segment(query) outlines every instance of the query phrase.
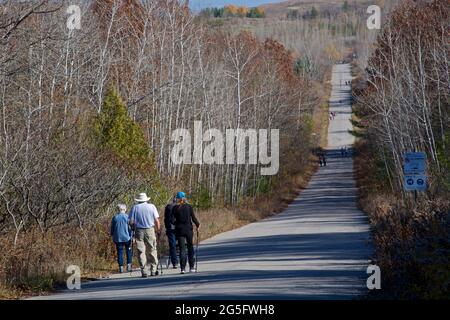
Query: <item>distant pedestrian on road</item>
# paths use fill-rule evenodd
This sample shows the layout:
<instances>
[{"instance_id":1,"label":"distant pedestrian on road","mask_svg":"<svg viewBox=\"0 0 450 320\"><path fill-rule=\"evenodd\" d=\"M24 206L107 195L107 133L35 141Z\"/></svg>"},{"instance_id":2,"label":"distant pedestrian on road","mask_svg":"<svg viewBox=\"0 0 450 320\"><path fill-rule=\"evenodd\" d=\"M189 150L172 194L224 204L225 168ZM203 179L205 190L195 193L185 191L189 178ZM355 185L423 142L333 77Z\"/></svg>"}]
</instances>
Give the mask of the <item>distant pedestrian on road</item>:
<instances>
[{"instance_id":1,"label":"distant pedestrian on road","mask_svg":"<svg viewBox=\"0 0 450 320\"><path fill-rule=\"evenodd\" d=\"M180 263L181 273L184 274L187 261L186 260L186 246L187 248L187 253L189 262L190 272L195 272L195 262L193 240L193 222L196 226L198 231L200 224L194 213L192 206L187 203L185 192L178 192L176 196L177 200L177 205L173 208L172 221L175 226L175 230L180 250Z\"/></svg>"},{"instance_id":2,"label":"distant pedestrian on road","mask_svg":"<svg viewBox=\"0 0 450 320\"><path fill-rule=\"evenodd\" d=\"M171 262L174 269L178 268L178 258L176 248L177 240L175 230L175 226L172 222L172 217L173 209L177 202L176 196L174 196L170 203L165 207L164 222L169 245L169 253Z\"/></svg>"},{"instance_id":3,"label":"distant pedestrian on road","mask_svg":"<svg viewBox=\"0 0 450 320\"><path fill-rule=\"evenodd\" d=\"M322 159L322 152L321 148L317 148L316 150L316 154L318 158L320 168L321 167L323 166Z\"/></svg>"},{"instance_id":4,"label":"distant pedestrian on road","mask_svg":"<svg viewBox=\"0 0 450 320\"><path fill-rule=\"evenodd\" d=\"M132 208L129 215L129 220L135 231L136 244L139 255L139 261L142 277L147 277L148 273L146 269L147 264L146 247L146 243L149 247L150 255L150 275L152 276L160 274L157 269L158 262L157 249L157 241L156 234L158 234L160 230L159 214L156 208L153 204L147 203L150 199L145 193L141 193L135 201L138 202Z\"/></svg>"},{"instance_id":5,"label":"distant pedestrian on road","mask_svg":"<svg viewBox=\"0 0 450 320\"><path fill-rule=\"evenodd\" d=\"M132 236L131 229L128 222L128 216L126 213L126 205L122 204L118 205L119 212L112 218L111 227L110 233L114 242L116 246L117 254L117 260L119 268L119 272L123 273L124 269L123 268L124 265L123 260L123 251L125 247L125 249L127 260L127 271L131 271L132 257L131 246L131 242Z\"/></svg>"},{"instance_id":6,"label":"distant pedestrian on road","mask_svg":"<svg viewBox=\"0 0 450 320\"><path fill-rule=\"evenodd\" d=\"M321 155L323 167L324 166L328 165L327 164L325 152L322 152Z\"/></svg>"}]
</instances>

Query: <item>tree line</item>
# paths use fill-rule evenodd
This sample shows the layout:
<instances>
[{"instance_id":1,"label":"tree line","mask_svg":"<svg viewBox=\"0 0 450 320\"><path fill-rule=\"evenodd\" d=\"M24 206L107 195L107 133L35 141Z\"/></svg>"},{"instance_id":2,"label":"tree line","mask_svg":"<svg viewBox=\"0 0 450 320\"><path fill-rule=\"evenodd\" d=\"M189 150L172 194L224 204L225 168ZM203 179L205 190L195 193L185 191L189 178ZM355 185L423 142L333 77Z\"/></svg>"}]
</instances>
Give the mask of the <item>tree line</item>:
<instances>
[{"instance_id":1,"label":"tree line","mask_svg":"<svg viewBox=\"0 0 450 320\"><path fill-rule=\"evenodd\" d=\"M211 18L218 18L237 17L244 18L242 17L253 18L265 18L265 10L261 7L255 7L249 8L245 6L226 5L223 7L216 7L201 9L200 16Z\"/></svg>"}]
</instances>

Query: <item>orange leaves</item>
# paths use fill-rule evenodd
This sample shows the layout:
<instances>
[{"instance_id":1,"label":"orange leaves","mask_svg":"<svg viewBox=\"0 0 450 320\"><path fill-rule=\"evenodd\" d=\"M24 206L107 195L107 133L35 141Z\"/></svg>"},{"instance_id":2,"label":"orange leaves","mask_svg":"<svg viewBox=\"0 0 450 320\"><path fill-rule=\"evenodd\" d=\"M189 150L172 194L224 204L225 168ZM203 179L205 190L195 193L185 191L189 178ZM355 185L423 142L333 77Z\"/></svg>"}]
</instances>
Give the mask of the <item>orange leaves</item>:
<instances>
[{"instance_id":1,"label":"orange leaves","mask_svg":"<svg viewBox=\"0 0 450 320\"><path fill-rule=\"evenodd\" d=\"M254 10L257 16L263 17L265 16L265 12L264 8L260 7L256 7L255 9L254 7Z\"/></svg>"},{"instance_id":2,"label":"orange leaves","mask_svg":"<svg viewBox=\"0 0 450 320\"><path fill-rule=\"evenodd\" d=\"M120 20L124 22L121 26L116 25L112 25L121 31L119 32L124 35L141 34L143 27L143 8L139 1L135 0L95 0L92 4L92 8L98 17L100 26L103 31L107 30L111 20L119 21Z\"/></svg>"},{"instance_id":3,"label":"orange leaves","mask_svg":"<svg viewBox=\"0 0 450 320\"><path fill-rule=\"evenodd\" d=\"M240 6L240 7L233 5L229 4L224 6L225 12L230 16L246 17L250 12L249 8L245 6Z\"/></svg>"},{"instance_id":4,"label":"orange leaves","mask_svg":"<svg viewBox=\"0 0 450 320\"><path fill-rule=\"evenodd\" d=\"M238 16L243 17L244 17L248 14L249 10L248 7L242 6L237 9L237 12Z\"/></svg>"},{"instance_id":5,"label":"orange leaves","mask_svg":"<svg viewBox=\"0 0 450 320\"><path fill-rule=\"evenodd\" d=\"M225 5L224 8L226 11L232 15L236 15L238 12L238 7L234 5Z\"/></svg>"},{"instance_id":6,"label":"orange leaves","mask_svg":"<svg viewBox=\"0 0 450 320\"><path fill-rule=\"evenodd\" d=\"M386 22L375 46L374 54L369 60L369 70L372 75L372 81L376 83L384 82L381 77L375 74L392 75L394 69L401 65L407 65L408 70L419 76L418 74L425 71L427 73L431 72L431 68L436 68L436 55L441 55L448 50L444 45L448 44L449 34L449 30L448 21L450 21L450 0L435 0L431 2L422 0L423 1L406 1L395 10L390 19ZM422 71L417 70L419 65L425 66Z\"/></svg>"},{"instance_id":7,"label":"orange leaves","mask_svg":"<svg viewBox=\"0 0 450 320\"><path fill-rule=\"evenodd\" d=\"M280 78L285 79L288 86L296 86L298 79L294 71L293 64L294 66L293 58L290 52L279 42L275 40L271 39L266 39L264 45L265 53L269 59L273 60L277 70Z\"/></svg>"}]
</instances>

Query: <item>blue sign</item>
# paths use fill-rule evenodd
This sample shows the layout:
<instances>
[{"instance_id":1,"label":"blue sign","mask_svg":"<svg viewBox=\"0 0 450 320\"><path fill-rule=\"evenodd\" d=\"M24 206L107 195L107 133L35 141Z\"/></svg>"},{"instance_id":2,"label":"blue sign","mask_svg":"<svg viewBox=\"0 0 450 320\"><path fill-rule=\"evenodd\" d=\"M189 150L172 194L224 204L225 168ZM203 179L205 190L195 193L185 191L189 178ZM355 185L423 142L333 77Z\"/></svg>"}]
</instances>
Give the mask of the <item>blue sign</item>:
<instances>
[{"instance_id":1,"label":"blue sign","mask_svg":"<svg viewBox=\"0 0 450 320\"><path fill-rule=\"evenodd\" d=\"M426 156L425 152L408 152L404 153L404 158L403 171L405 175L421 174L425 174L426 164Z\"/></svg>"},{"instance_id":2,"label":"blue sign","mask_svg":"<svg viewBox=\"0 0 450 320\"><path fill-rule=\"evenodd\" d=\"M405 175L404 178L404 189L407 191L426 191L427 185L427 180L425 175Z\"/></svg>"}]
</instances>

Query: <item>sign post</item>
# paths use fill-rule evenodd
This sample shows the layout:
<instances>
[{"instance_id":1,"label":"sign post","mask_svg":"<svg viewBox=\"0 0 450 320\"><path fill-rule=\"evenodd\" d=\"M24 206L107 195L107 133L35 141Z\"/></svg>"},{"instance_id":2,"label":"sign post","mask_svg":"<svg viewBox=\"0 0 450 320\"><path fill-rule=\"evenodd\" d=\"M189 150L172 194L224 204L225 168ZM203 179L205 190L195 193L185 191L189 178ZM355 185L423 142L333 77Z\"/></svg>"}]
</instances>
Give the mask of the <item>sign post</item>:
<instances>
[{"instance_id":1,"label":"sign post","mask_svg":"<svg viewBox=\"0 0 450 320\"><path fill-rule=\"evenodd\" d=\"M426 166L426 152L405 152L403 158L404 162L403 163L404 187L405 191L414 191L415 195L415 202L417 199L417 191L426 191L427 187Z\"/></svg>"}]
</instances>

